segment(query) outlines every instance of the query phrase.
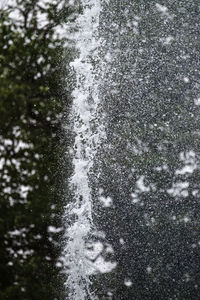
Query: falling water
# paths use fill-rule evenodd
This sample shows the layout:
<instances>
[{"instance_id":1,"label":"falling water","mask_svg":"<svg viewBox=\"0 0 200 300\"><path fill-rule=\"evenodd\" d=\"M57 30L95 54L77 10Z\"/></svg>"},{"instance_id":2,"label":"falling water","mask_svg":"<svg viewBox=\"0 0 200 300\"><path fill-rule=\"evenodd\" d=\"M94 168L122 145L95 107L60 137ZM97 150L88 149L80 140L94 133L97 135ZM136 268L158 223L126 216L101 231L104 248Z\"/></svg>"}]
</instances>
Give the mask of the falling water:
<instances>
[{"instance_id":1,"label":"falling water","mask_svg":"<svg viewBox=\"0 0 200 300\"><path fill-rule=\"evenodd\" d=\"M98 112L99 108L98 74L100 74L100 69L97 70L98 52L100 41L98 36L98 32L100 9L100 0L82 0L83 11L77 19L76 24L78 31L76 35L76 46L78 53L78 57L71 63L71 67L74 71L76 76L76 86L72 94L73 100L72 110L71 114L75 138L73 149L73 166L74 170L70 182L74 195L73 203L67 206L65 215L67 220L71 216L74 220L67 230L66 237L67 243L64 250L66 259L66 264L68 271L68 278L66 284L70 300L83 300L87 297L92 297L89 289L90 281L88 277L88 270L89 266L88 261L85 256L87 238L91 232L93 226L92 215L92 199L89 176L93 166L94 159L103 130L99 120Z\"/></svg>"},{"instance_id":2,"label":"falling water","mask_svg":"<svg viewBox=\"0 0 200 300\"><path fill-rule=\"evenodd\" d=\"M96 296L105 299L199 299L199 244L200 229L199 214L199 183L200 177L199 166L200 150L199 131L200 99L199 70L200 66L198 37L199 33L199 1L167 1L165 7L161 1L101 0L82 0L83 11L78 18L76 24L79 29L76 38L78 56L71 65L76 77L76 87L73 92L73 105L71 114L74 134L73 161L73 174L70 180L74 203L67 206L65 216L70 225L66 233L66 244L65 251L68 279L66 283L68 299L73 300L97 299L90 291L89 262L86 257L86 244L94 232L93 217L97 230L103 232L105 238L96 238L102 247L100 254L106 258L108 246L111 244L108 260L112 251L116 260L116 268L107 276L96 276ZM106 143L101 147L105 131ZM102 118L100 111L105 112L106 117ZM98 184L94 181L98 176ZM95 198L99 191L101 195Z\"/></svg>"}]
</instances>

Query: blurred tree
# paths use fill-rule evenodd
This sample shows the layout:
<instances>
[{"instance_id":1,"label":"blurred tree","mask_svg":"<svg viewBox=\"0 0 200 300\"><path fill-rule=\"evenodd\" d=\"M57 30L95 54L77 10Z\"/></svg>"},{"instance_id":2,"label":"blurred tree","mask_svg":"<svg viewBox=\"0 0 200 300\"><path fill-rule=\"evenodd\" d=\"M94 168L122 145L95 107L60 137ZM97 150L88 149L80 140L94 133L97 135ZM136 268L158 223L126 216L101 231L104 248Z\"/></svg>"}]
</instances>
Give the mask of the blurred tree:
<instances>
[{"instance_id":1,"label":"blurred tree","mask_svg":"<svg viewBox=\"0 0 200 300\"><path fill-rule=\"evenodd\" d=\"M16 0L16 4L0 10L0 172L0 291L0 299L7 299L11 300L56 299L60 297L62 282L58 275L62 264L58 259L59 252L58 235L62 230L59 216L62 204L61 198L62 190L61 178L63 174L68 172L68 167L59 170L60 157L64 157L63 152L65 148L61 146L60 138L63 134L61 126L61 112L66 102L66 92L63 86L67 71L62 59L68 54L64 47L65 39L57 33L73 14L73 9L69 1L63 1Z\"/></svg>"}]
</instances>

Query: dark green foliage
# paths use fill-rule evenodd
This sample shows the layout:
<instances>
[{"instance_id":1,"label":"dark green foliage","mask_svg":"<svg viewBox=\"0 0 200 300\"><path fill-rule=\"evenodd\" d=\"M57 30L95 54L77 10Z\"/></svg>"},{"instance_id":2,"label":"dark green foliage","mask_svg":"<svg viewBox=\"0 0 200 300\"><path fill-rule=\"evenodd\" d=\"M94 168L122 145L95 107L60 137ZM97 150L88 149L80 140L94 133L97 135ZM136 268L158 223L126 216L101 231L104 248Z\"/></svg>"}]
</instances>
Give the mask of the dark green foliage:
<instances>
[{"instance_id":1,"label":"dark green foliage","mask_svg":"<svg viewBox=\"0 0 200 300\"><path fill-rule=\"evenodd\" d=\"M58 299L60 294L59 285L63 283L59 276L59 269L61 265L57 264L59 255L58 233L54 233L52 229L61 227L59 216L62 204L60 195L62 188L61 183L60 159L63 155L64 150L59 140L62 133L60 123L61 119L60 114L64 105L64 101L69 102L62 94L62 87L66 73L66 69L63 63L64 55L64 39L58 36L58 26L68 19L72 11L67 1L57 1L55 5L50 2L45 5L38 1L16 1L16 7L11 7L0 11L0 173L0 299L18 300L29 299ZM41 15L46 16L46 22L42 24ZM67 172L67 166L63 171Z\"/></svg>"}]
</instances>

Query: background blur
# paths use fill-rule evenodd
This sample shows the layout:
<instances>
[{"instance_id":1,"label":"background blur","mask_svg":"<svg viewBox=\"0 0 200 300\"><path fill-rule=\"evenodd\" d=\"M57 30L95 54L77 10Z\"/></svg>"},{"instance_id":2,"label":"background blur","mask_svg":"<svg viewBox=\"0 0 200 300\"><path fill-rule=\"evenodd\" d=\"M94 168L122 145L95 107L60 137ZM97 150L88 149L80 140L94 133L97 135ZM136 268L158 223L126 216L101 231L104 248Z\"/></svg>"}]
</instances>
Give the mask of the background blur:
<instances>
[{"instance_id":1,"label":"background blur","mask_svg":"<svg viewBox=\"0 0 200 300\"><path fill-rule=\"evenodd\" d=\"M0 17L0 299L20 300L25 299L57 299L62 296L63 278L59 276L59 272L62 268L62 262L59 258L60 252L59 237L62 233L61 222L61 211L63 194L65 189L62 174L67 178L67 165L64 154L65 142L61 125L62 120L61 111L70 103L67 96L66 63L69 56L66 46L67 41L58 34L62 31L62 24L66 24L73 13L72 5L67 0L59 1L17 0L1 4Z\"/></svg>"},{"instance_id":2,"label":"background blur","mask_svg":"<svg viewBox=\"0 0 200 300\"><path fill-rule=\"evenodd\" d=\"M105 129L108 141L99 147L91 178L94 200L94 218L96 229L89 238L87 253L93 267L93 289L100 300L187 299L200 299L200 221L199 217L200 205L200 126L200 41L200 9L199 0L136 1L124 0L103 1L99 31L105 41L102 54L106 62L105 75L101 85L102 108L106 115ZM69 72L68 63L74 55L73 44L69 39L76 15L80 10L79 1L61 0L17 0L8 3L2 0L0 12L0 300L65 300L63 265L61 255L61 238L64 231L62 221L63 206L68 202L67 179L71 171L70 161L65 152L72 139L68 129L68 115L71 101L69 95L73 85Z\"/></svg>"}]
</instances>

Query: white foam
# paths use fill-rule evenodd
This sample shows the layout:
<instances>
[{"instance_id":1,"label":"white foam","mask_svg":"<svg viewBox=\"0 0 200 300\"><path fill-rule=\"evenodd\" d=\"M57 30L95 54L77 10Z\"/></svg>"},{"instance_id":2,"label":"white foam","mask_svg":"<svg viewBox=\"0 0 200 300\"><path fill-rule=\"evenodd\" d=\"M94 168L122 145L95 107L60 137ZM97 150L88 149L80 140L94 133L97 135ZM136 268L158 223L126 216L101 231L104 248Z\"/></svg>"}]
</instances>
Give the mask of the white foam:
<instances>
[{"instance_id":1,"label":"white foam","mask_svg":"<svg viewBox=\"0 0 200 300\"><path fill-rule=\"evenodd\" d=\"M71 116L75 138L73 150L73 161L74 171L70 181L71 187L74 192L75 201L66 207L65 216L67 220L71 214L75 217L75 221L68 229L65 235L66 239L66 245L64 251L66 268L68 276L66 283L67 289L69 293L70 300L81 300L88 299L90 282L88 272L90 265L87 257L86 244L86 240L92 228L92 200L89 176L93 166L93 162L97 151L97 147L103 131L98 113L99 105L100 101L98 87L98 67L92 62L98 60L98 49L100 45L100 40L98 36L99 17L101 8L100 5L100 0L82 0L83 12L77 19L76 24L79 30L76 34L76 47L80 55L70 64L76 75L76 87L72 93L73 101Z\"/></svg>"}]
</instances>

